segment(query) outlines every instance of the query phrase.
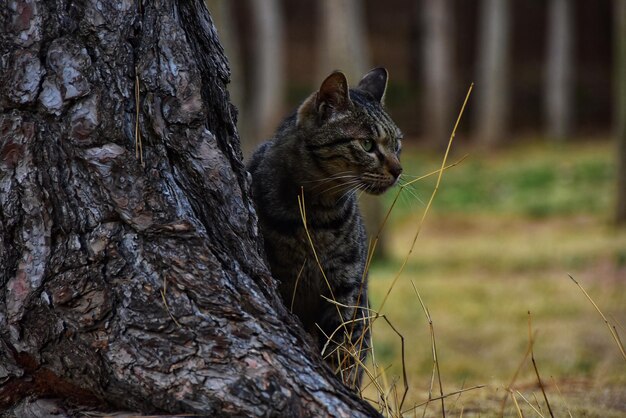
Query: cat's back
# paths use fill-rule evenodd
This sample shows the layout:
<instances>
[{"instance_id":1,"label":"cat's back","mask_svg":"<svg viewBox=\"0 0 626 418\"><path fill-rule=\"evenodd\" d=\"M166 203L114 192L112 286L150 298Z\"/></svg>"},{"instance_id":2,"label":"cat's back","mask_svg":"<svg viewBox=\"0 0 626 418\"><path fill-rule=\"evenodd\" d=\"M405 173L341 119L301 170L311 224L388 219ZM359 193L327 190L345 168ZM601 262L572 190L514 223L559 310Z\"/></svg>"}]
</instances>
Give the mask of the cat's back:
<instances>
[{"instance_id":1,"label":"cat's back","mask_svg":"<svg viewBox=\"0 0 626 418\"><path fill-rule=\"evenodd\" d=\"M266 141L259 146L254 152L247 164L247 169L251 174L254 181L256 171L257 172L261 164L264 160L266 153L271 149L273 145L273 141Z\"/></svg>"}]
</instances>

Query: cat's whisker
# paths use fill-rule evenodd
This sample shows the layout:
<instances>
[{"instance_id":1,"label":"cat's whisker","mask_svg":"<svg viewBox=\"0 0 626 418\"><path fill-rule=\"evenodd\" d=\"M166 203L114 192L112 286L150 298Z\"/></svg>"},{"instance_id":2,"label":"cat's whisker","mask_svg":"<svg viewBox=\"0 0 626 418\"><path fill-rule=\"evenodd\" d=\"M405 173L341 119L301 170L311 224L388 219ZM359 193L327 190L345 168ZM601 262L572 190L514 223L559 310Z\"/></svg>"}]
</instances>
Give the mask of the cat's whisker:
<instances>
[{"instance_id":1,"label":"cat's whisker","mask_svg":"<svg viewBox=\"0 0 626 418\"><path fill-rule=\"evenodd\" d=\"M337 203L340 203L342 199L346 198L346 200L358 190L359 190L361 186L361 182L358 182L350 187L350 188L337 199Z\"/></svg>"},{"instance_id":2,"label":"cat's whisker","mask_svg":"<svg viewBox=\"0 0 626 418\"><path fill-rule=\"evenodd\" d=\"M357 178L358 179L349 180L345 182L332 186L318 193L318 195L324 194L334 190L336 192L341 192L343 187L349 187L354 185L360 182L361 181Z\"/></svg>"},{"instance_id":3,"label":"cat's whisker","mask_svg":"<svg viewBox=\"0 0 626 418\"><path fill-rule=\"evenodd\" d=\"M344 176L332 177L324 179L323 180L323 181L309 189L312 191L317 189L331 182L339 180L343 180L345 181L335 186L338 186L345 183L357 180L359 178L355 175L346 175Z\"/></svg>"},{"instance_id":4,"label":"cat's whisker","mask_svg":"<svg viewBox=\"0 0 626 418\"><path fill-rule=\"evenodd\" d=\"M348 196L353 196L360 190L358 197L363 193L364 189L364 183L360 182L355 186L353 187L345 193L339 198L337 202L339 203L345 197L347 201Z\"/></svg>"},{"instance_id":5,"label":"cat's whisker","mask_svg":"<svg viewBox=\"0 0 626 418\"><path fill-rule=\"evenodd\" d=\"M362 183L360 188L360 192L358 196L356 197L360 199L363 193L368 192L371 190L372 186L371 184Z\"/></svg>"},{"instance_id":6,"label":"cat's whisker","mask_svg":"<svg viewBox=\"0 0 626 418\"><path fill-rule=\"evenodd\" d=\"M348 200L350 196L353 196L356 191L357 189L358 191L358 187L353 187L340 196L337 200L337 204L340 204L343 199Z\"/></svg>"},{"instance_id":7,"label":"cat's whisker","mask_svg":"<svg viewBox=\"0 0 626 418\"><path fill-rule=\"evenodd\" d=\"M358 183L360 181L357 179L353 179L346 181L327 188L319 193L317 195L327 193L333 190L336 194L337 193L341 192L344 188L348 188Z\"/></svg>"},{"instance_id":8,"label":"cat's whisker","mask_svg":"<svg viewBox=\"0 0 626 418\"><path fill-rule=\"evenodd\" d=\"M361 189L358 196L357 197L359 200L363 194L366 190L365 188L361 188Z\"/></svg>"},{"instance_id":9,"label":"cat's whisker","mask_svg":"<svg viewBox=\"0 0 626 418\"><path fill-rule=\"evenodd\" d=\"M410 195L418 201L421 205L425 204L423 200L419 197L417 190L410 184L406 184L401 186L404 192L408 193Z\"/></svg>"},{"instance_id":10,"label":"cat's whisker","mask_svg":"<svg viewBox=\"0 0 626 418\"><path fill-rule=\"evenodd\" d=\"M329 188L322 191L316 194L318 195L322 194L334 188L338 188L348 183L352 183L352 182L356 181L356 179L348 178L342 182L333 186L330 186ZM336 181L338 179L332 179L314 186L309 189L311 191L316 191L320 189L320 188L324 186L328 186L332 181Z\"/></svg>"},{"instance_id":11,"label":"cat's whisker","mask_svg":"<svg viewBox=\"0 0 626 418\"><path fill-rule=\"evenodd\" d=\"M301 182L303 183L313 183L322 182L335 179L350 177L354 177L355 173L352 171L342 171L344 172L339 172L327 177L321 178L322 179L308 180Z\"/></svg>"}]
</instances>

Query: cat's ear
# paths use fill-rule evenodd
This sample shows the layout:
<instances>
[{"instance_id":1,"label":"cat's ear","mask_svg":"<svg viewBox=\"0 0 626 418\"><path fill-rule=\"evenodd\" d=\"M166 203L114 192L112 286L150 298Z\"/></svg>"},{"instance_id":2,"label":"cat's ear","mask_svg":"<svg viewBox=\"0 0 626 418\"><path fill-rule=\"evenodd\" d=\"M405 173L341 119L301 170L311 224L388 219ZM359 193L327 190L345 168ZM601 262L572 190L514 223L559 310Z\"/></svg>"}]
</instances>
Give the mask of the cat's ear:
<instances>
[{"instance_id":1,"label":"cat's ear","mask_svg":"<svg viewBox=\"0 0 626 418\"><path fill-rule=\"evenodd\" d=\"M325 107L329 107L333 110L338 111L343 111L348 109L351 105L348 84L346 77L341 71L335 71L324 80L318 92L318 111L323 111Z\"/></svg>"},{"instance_id":2,"label":"cat's ear","mask_svg":"<svg viewBox=\"0 0 626 418\"><path fill-rule=\"evenodd\" d=\"M388 73L385 68L379 67L370 71L362 78L357 87L357 89L367 92L373 96L378 101L382 104L384 103L384 98L387 86L388 77Z\"/></svg>"},{"instance_id":3,"label":"cat's ear","mask_svg":"<svg viewBox=\"0 0 626 418\"><path fill-rule=\"evenodd\" d=\"M349 89L346 77L341 71L335 71L326 78L322 83L319 90L308 98L299 108L297 114L297 124L300 125L312 116L318 121L323 121L329 119L336 114L345 112L353 106L349 94Z\"/></svg>"}]
</instances>

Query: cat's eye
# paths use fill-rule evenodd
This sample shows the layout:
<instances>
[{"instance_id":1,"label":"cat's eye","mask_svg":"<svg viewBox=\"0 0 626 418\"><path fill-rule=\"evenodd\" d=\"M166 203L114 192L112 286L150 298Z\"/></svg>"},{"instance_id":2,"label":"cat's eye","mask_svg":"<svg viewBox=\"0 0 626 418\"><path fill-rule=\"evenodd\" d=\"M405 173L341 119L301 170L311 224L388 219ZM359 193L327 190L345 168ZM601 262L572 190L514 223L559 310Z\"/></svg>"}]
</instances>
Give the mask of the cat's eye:
<instances>
[{"instance_id":1,"label":"cat's eye","mask_svg":"<svg viewBox=\"0 0 626 418\"><path fill-rule=\"evenodd\" d=\"M361 140L361 145L365 152L371 152L374 148L374 141L370 139L365 139Z\"/></svg>"}]
</instances>

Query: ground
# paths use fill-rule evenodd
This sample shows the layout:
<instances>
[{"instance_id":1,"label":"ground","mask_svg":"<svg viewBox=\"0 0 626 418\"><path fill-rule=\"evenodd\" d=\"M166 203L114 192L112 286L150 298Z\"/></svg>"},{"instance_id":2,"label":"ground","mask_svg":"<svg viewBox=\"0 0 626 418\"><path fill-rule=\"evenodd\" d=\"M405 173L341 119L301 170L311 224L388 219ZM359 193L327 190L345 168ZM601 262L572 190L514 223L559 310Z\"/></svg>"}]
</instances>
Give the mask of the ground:
<instances>
[{"instance_id":1,"label":"ground","mask_svg":"<svg viewBox=\"0 0 626 418\"><path fill-rule=\"evenodd\" d=\"M626 333L626 230L617 230L611 222L615 190L613 149L609 141L597 140L558 146L530 145L492 153L473 151L458 165L447 171L404 270L392 285L409 250L434 185L434 178L414 183L411 191L403 191L385 227L389 248L387 259L375 262L370 270L371 307L378 310L387 293L391 291L382 311L404 338L406 350L404 365L410 387L402 411L427 400L433 368L429 325L411 282L419 292L432 317L440 372L444 394L479 385L486 386L445 398L447 416L500 416L501 402L526 353L529 341L529 317L534 338L533 355L554 416L626 417L626 362L601 316L568 274L580 282L624 340ZM379 367L378 391L389 391L390 410L396 408L395 398L402 398L402 366L400 337L381 319L374 324L375 359ZM529 356L512 386L523 416L550 416ZM416 176L438 169L442 156L410 148L402 153L405 173ZM440 400L416 409L417 416L442 416ZM510 397L503 416L518 416L515 404ZM372 383L363 391L366 398L379 399ZM386 208L393 202L394 190L384 198ZM464 152L455 152L450 163L463 157ZM439 393L438 379L434 380L433 397Z\"/></svg>"}]
</instances>

